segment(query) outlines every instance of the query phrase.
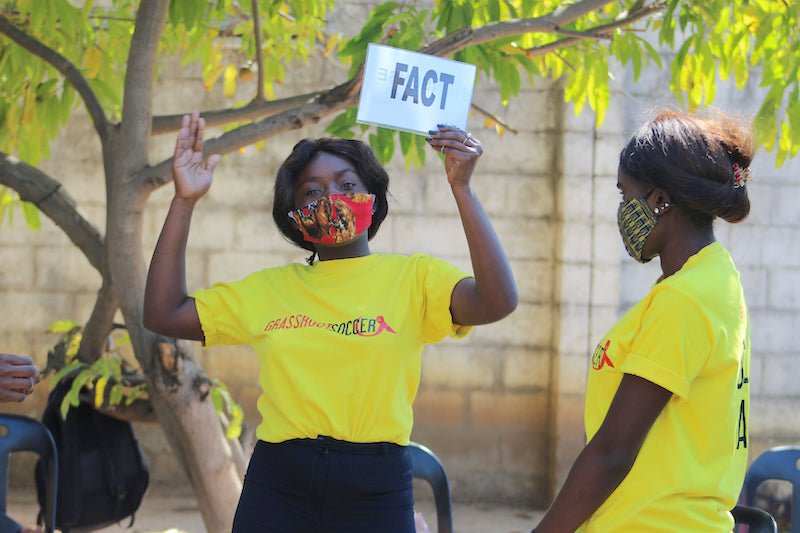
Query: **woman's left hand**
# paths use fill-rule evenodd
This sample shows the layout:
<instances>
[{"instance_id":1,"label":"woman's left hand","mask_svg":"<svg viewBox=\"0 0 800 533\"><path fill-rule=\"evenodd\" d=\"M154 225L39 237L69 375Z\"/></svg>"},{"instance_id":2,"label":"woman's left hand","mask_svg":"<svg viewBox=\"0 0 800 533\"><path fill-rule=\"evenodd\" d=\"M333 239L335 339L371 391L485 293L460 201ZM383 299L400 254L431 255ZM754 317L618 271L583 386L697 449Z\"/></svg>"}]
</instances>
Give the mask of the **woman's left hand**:
<instances>
[{"instance_id":1,"label":"woman's left hand","mask_svg":"<svg viewBox=\"0 0 800 533\"><path fill-rule=\"evenodd\" d=\"M430 136L425 139L430 146L444 155L447 178L451 186L468 185L477 162L483 152L482 144L470 134L456 127L445 125L438 125L438 129L429 131Z\"/></svg>"}]
</instances>

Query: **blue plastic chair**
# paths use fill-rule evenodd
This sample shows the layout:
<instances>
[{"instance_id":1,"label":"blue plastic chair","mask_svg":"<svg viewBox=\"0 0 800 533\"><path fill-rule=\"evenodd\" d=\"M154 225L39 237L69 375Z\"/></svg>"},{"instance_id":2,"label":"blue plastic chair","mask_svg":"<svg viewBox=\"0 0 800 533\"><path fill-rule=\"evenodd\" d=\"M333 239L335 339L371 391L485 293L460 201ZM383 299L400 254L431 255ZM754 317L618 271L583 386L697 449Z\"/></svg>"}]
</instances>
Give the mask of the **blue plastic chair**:
<instances>
[{"instance_id":1,"label":"blue plastic chair","mask_svg":"<svg viewBox=\"0 0 800 533\"><path fill-rule=\"evenodd\" d=\"M735 531L740 532L743 530L737 526L743 525L748 527L745 531L749 533L777 533L777 524L773 517L767 512L757 508L744 505L737 505L731 512L734 518L736 526Z\"/></svg>"},{"instance_id":2,"label":"blue plastic chair","mask_svg":"<svg viewBox=\"0 0 800 533\"><path fill-rule=\"evenodd\" d=\"M7 516L8 473L9 459L9 453L17 451L28 451L36 453L48 462L49 468L46 490L46 505L44 511L44 528L49 533L55 531L55 524L58 478L58 461L56 448L51 434L43 424L36 420L22 416L10 414L0 414L0 524L4 533L8 530L13 532L12 526L16 523Z\"/></svg>"},{"instance_id":3,"label":"blue plastic chair","mask_svg":"<svg viewBox=\"0 0 800 533\"><path fill-rule=\"evenodd\" d=\"M782 446L769 449L755 459L747 471L741 495L740 502L746 505L752 505L757 488L766 480L783 480L791 483L793 497L792 504L791 533L800 533L800 446Z\"/></svg>"},{"instance_id":4,"label":"blue plastic chair","mask_svg":"<svg viewBox=\"0 0 800 533\"><path fill-rule=\"evenodd\" d=\"M430 485L433 491L437 517L437 533L452 533L453 527L452 505L449 482L443 465L437 456L428 448L412 441L408 447L411 456L413 467L413 477L426 480Z\"/></svg>"}]
</instances>

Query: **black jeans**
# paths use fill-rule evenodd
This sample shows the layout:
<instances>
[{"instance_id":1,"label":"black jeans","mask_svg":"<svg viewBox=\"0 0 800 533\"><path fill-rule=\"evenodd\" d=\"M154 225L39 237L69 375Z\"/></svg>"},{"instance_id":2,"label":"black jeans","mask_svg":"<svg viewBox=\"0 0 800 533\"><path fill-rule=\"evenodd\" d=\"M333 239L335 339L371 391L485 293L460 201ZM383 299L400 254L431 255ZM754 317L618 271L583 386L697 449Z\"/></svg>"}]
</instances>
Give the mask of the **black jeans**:
<instances>
[{"instance_id":1,"label":"black jeans","mask_svg":"<svg viewBox=\"0 0 800 533\"><path fill-rule=\"evenodd\" d=\"M412 470L411 461L405 447L389 443L350 443L326 437L314 439L297 439L275 444L259 441L250 460L233 525L233 533L255 533L264 532L287 533L414 533Z\"/></svg>"}]
</instances>

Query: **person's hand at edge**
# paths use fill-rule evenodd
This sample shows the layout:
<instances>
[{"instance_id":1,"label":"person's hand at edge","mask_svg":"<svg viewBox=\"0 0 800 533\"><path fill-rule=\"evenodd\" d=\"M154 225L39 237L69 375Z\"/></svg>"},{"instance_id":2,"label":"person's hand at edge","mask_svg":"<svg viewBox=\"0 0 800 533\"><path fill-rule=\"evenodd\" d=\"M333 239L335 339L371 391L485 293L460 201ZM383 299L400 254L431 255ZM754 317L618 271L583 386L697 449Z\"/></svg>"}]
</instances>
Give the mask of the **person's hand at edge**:
<instances>
[{"instance_id":1,"label":"person's hand at edge","mask_svg":"<svg viewBox=\"0 0 800 533\"><path fill-rule=\"evenodd\" d=\"M36 384L40 382L41 376L39 370L29 356L0 353L0 401L5 402L22 402L26 397L32 393Z\"/></svg>"}]
</instances>

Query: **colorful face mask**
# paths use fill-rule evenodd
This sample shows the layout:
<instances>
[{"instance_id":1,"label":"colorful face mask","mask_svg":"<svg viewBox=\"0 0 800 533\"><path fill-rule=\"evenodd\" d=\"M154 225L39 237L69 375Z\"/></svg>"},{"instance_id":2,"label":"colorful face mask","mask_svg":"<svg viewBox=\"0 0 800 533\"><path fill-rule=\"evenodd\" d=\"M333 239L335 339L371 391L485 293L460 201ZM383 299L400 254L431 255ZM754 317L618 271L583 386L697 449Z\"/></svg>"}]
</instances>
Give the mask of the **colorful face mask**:
<instances>
[{"instance_id":1,"label":"colorful face mask","mask_svg":"<svg viewBox=\"0 0 800 533\"><path fill-rule=\"evenodd\" d=\"M372 222L373 206L375 198L373 194L357 193L332 195L318 200L299 209L289 212L288 216L296 222L306 241L314 243L327 244L339 244L349 242L369 228Z\"/></svg>"},{"instance_id":2,"label":"colorful face mask","mask_svg":"<svg viewBox=\"0 0 800 533\"><path fill-rule=\"evenodd\" d=\"M627 251L630 256L640 263L646 263L653 258L643 258L642 253L645 241L652 231L658 221L658 217L646 202L652 190L644 196L633 198L626 202L621 203L618 209L617 218L619 230Z\"/></svg>"}]
</instances>

